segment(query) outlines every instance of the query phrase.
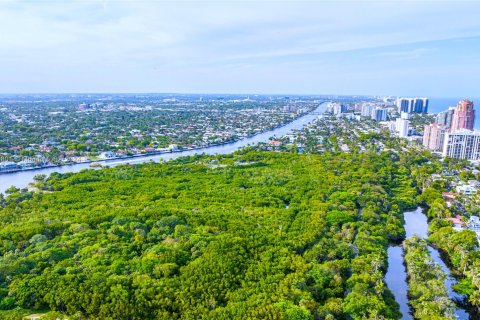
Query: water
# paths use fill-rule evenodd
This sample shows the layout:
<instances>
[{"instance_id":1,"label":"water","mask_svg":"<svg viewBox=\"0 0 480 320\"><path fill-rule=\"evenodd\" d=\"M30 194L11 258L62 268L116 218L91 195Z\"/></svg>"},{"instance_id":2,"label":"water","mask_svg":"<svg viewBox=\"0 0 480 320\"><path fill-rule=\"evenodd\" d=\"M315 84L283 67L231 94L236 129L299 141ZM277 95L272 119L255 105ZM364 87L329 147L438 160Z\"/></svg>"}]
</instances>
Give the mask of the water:
<instances>
[{"instance_id":1,"label":"water","mask_svg":"<svg viewBox=\"0 0 480 320\"><path fill-rule=\"evenodd\" d=\"M457 283L456 279L452 276L450 270L446 264L442 260L439 252L435 249L431 247L428 247L431 256L434 261L439 264L442 270L446 276L445 283L446 288L449 296L454 302L462 302L463 297L454 291L452 287L454 285ZM464 309L457 308L456 311L457 319L470 319L468 314Z\"/></svg>"},{"instance_id":2,"label":"water","mask_svg":"<svg viewBox=\"0 0 480 320\"><path fill-rule=\"evenodd\" d=\"M400 310L403 315L402 319L413 319L408 303L407 294L408 289L406 268L403 264L403 249L399 246L393 246L388 249L388 259L389 265L385 280L389 288L395 296L395 299L400 306ZM426 238L428 235L428 219L419 206L416 210L404 213L406 238L416 235L421 238ZM452 285L456 284L456 280L451 275L450 269L442 260L439 253L436 249L429 246L428 249L432 258L435 263L439 264L442 270L447 277L445 283L448 292L449 298L455 302L462 300L462 296L453 291ZM460 307L456 307L454 311L457 319L464 320L470 319L468 313Z\"/></svg>"},{"instance_id":3,"label":"water","mask_svg":"<svg viewBox=\"0 0 480 320\"><path fill-rule=\"evenodd\" d=\"M405 212L404 215L405 224L404 226L406 233L406 238L412 237L416 235L421 238L428 238L428 221L426 215L421 211L423 210L419 207L414 211Z\"/></svg>"},{"instance_id":4,"label":"water","mask_svg":"<svg viewBox=\"0 0 480 320\"><path fill-rule=\"evenodd\" d=\"M459 101L460 101L466 98L460 97L454 97L452 98L430 98L429 101L429 105L428 112L431 113L437 113L444 110L448 109L450 107L455 107Z\"/></svg>"},{"instance_id":5,"label":"water","mask_svg":"<svg viewBox=\"0 0 480 320\"><path fill-rule=\"evenodd\" d=\"M474 109L478 109L480 106L480 99L476 98L464 97L461 97L457 98L430 98L429 101L429 108L428 112L431 113L435 113L435 114L448 109L450 107L455 107L459 101L464 99L466 98L473 101L474 102L474 106L478 106ZM474 125L475 129L480 129L480 119L478 114Z\"/></svg>"},{"instance_id":6,"label":"water","mask_svg":"<svg viewBox=\"0 0 480 320\"><path fill-rule=\"evenodd\" d=\"M243 147L261 142L267 142L269 138L274 136L279 137L289 133L293 130L299 130L305 125L317 118L318 114L322 113L326 110L328 103L323 103L313 111L285 125L272 130L261 133L257 135L234 142L229 144L179 152L124 159L115 159L108 161L102 162L103 165L114 166L127 163L136 164L151 161L169 160L184 156L190 156L203 153L211 155L218 154L226 154L231 153ZM57 167L43 168L41 169L0 174L0 193L4 193L6 189L13 185L19 188L27 187L29 183L33 181L33 177L37 174L44 174L48 175L54 172L64 173L71 172L77 172L83 169L90 168L90 163L82 163Z\"/></svg>"},{"instance_id":7,"label":"water","mask_svg":"<svg viewBox=\"0 0 480 320\"><path fill-rule=\"evenodd\" d=\"M388 287L394 294L396 300L400 307L400 311L404 317L400 318L403 320L414 319L410 313L410 309L408 303L408 298L407 294L408 290L406 269L403 263L403 250L401 246L392 246L388 248L388 270L385 276L385 280L388 285Z\"/></svg>"}]
</instances>

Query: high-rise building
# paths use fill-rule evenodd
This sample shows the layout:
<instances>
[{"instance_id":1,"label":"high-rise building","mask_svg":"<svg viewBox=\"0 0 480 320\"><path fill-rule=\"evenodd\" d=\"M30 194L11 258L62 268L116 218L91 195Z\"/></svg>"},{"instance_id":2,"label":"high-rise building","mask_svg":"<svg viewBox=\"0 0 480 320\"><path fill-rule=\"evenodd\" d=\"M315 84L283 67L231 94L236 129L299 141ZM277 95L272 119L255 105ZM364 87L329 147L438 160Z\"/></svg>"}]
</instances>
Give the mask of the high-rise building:
<instances>
[{"instance_id":1,"label":"high-rise building","mask_svg":"<svg viewBox=\"0 0 480 320\"><path fill-rule=\"evenodd\" d=\"M459 102L456 107L452 120L451 131L454 132L458 130L463 129L473 130L474 126L474 117L475 119L474 105L472 101L466 99Z\"/></svg>"},{"instance_id":2,"label":"high-rise building","mask_svg":"<svg viewBox=\"0 0 480 320\"><path fill-rule=\"evenodd\" d=\"M422 113L428 113L429 105L429 99L427 98L421 98L422 101L423 99L423 104Z\"/></svg>"},{"instance_id":3,"label":"high-rise building","mask_svg":"<svg viewBox=\"0 0 480 320\"><path fill-rule=\"evenodd\" d=\"M409 98L397 98L396 104L398 109L398 112L401 113L403 112L410 113L410 110L413 109L413 99Z\"/></svg>"},{"instance_id":4,"label":"high-rise building","mask_svg":"<svg viewBox=\"0 0 480 320\"><path fill-rule=\"evenodd\" d=\"M402 112L400 115L400 117L396 119L396 131L399 132L400 130L400 126L401 120L409 120L410 118L410 114L406 113L407 112Z\"/></svg>"},{"instance_id":5,"label":"high-rise building","mask_svg":"<svg viewBox=\"0 0 480 320\"><path fill-rule=\"evenodd\" d=\"M430 143L430 137L432 129L432 124L428 124L430 125L425 125L423 135L423 141L422 143L425 148L430 149L429 147Z\"/></svg>"},{"instance_id":6,"label":"high-rise building","mask_svg":"<svg viewBox=\"0 0 480 320\"><path fill-rule=\"evenodd\" d=\"M363 105L362 106L361 115L367 117L371 117L372 110L374 109L374 106L370 104L365 104Z\"/></svg>"},{"instance_id":7,"label":"high-rise building","mask_svg":"<svg viewBox=\"0 0 480 320\"><path fill-rule=\"evenodd\" d=\"M397 118L396 121L396 130L398 133L400 137L407 137L409 132L410 114L406 112L401 112L401 114L400 118Z\"/></svg>"},{"instance_id":8,"label":"high-rise building","mask_svg":"<svg viewBox=\"0 0 480 320\"><path fill-rule=\"evenodd\" d=\"M436 121L436 123L443 125L447 128L450 128L452 124L452 120L455 109L454 107L450 107L449 109L441 112L437 114Z\"/></svg>"},{"instance_id":9,"label":"high-rise building","mask_svg":"<svg viewBox=\"0 0 480 320\"><path fill-rule=\"evenodd\" d=\"M480 131L476 130L472 131L472 130L461 129L454 132L446 132L443 149L443 157L457 158L471 160L480 160Z\"/></svg>"},{"instance_id":10,"label":"high-rise building","mask_svg":"<svg viewBox=\"0 0 480 320\"><path fill-rule=\"evenodd\" d=\"M416 98L415 101L415 112L418 113L428 113L429 99L427 98Z\"/></svg>"},{"instance_id":11,"label":"high-rise building","mask_svg":"<svg viewBox=\"0 0 480 320\"><path fill-rule=\"evenodd\" d=\"M423 142L423 146L428 149L435 151L442 151L444 142L445 135L447 128L443 125L435 123L431 123L433 124L426 125L424 129Z\"/></svg>"},{"instance_id":12,"label":"high-rise building","mask_svg":"<svg viewBox=\"0 0 480 320\"><path fill-rule=\"evenodd\" d=\"M389 121L384 123L384 127L388 129L390 132L394 133L396 130L396 122L394 121Z\"/></svg>"},{"instance_id":13,"label":"high-rise building","mask_svg":"<svg viewBox=\"0 0 480 320\"><path fill-rule=\"evenodd\" d=\"M353 106L353 111L356 112L361 112L362 110L363 104L361 103L355 103Z\"/></svg>"},{"instance_id":14,"label":"high-rise building","mask_svg":"<svg viewBox=\"0 0 480 320\"><path fill-rule=\"evenodd\" d=\"M398 97L396 105L397 104L398 111L399 113L404 112L412 114L413 113L427 113L428 111L428 106L429 102L428 98L399 98Z\"/></svg>"},{"instance_id":15,"label":"high-rise building","mask_svg":"<svg viewBox=\"0 0 480 320\"><path fill-rule=\"evenodd\" d=\"M371 118L376 121L378 122L381 121L386 121L387 117L387 110L382 108L374 108L371 112Z\"/></svg>"},{"instance_id":16,"label":"high-rise building","mask_svg":"<svg viewBox=\"0 0 480 320\"><path fill-rule=\"evenodd\" d=\"M335 115L339 115L344 112L348 111L348 107L347 105L339 104L335 104L333 107L333 112Z\"/></svg>"},{"instance_id":17,"label":"high-rise building","mask_svg":"<svg viewBox=\"0 0 480 320\"><path fill-rule=\"evenodd\" d=\"M410 120L402 119L400 120L399 137L407 137L409 132L409 126Z\"/></svg>"}]
</instances>

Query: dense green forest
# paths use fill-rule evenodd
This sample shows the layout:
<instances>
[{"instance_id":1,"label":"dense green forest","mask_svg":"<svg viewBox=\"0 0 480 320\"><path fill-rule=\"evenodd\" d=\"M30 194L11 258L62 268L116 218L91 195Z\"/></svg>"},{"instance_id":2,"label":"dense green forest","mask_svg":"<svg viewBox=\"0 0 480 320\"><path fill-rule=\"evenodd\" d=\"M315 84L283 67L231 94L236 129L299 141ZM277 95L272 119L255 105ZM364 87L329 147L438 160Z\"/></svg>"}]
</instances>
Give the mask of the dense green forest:
<instances>
[{"instance_id":1,"label":"dense green forest","mask_svg":"<svg viewBox=\"0 0 480 320\"><path fill-rule=\"evenodd\" d=\"M469 230L464 230L460 232L454 231L452 227L444 221L438 220L433 220L431 227L432 233L428 239L443 252L448 259L448 262L452 267L455 276L460 279L459 283L454 286L454 290L466 297L468 302L471 306L473 314L480 315L480 252L478 249L478 241L474 232Z\"/></svg>"},{"instance_id":2,"label":"dense green forest","mask_svg":"<svg viewBox=\"0 0 480 320\"><path fill-rule=\"evenodd\" d=\"M85 170L76 174L54 174L38 185L40 192L10 190L11 194L2 200L0 236L0 309L9 310L20 308L28 310L52 310L82 319L396 319L400 317L397 305L383 280L387 261L386 249L390 241L400 241L404 236L402 211L416 205L416 181L410 177L410 167L426 160L404 152L400 155L390 151L380 153L303 155L245 150L241 153L214 157L201 156L177 159L166 164L129 165L98 170Z\"/></svg>"},{"instance_id":3,"label":"dense green forest","mask_svg":"<svg viewBox=\"0 0 480 320\"><path fill-rule=\"evenodd\" d=\"M407 269L409 286L409 290L408 294L410 303L413 309L413 314L415 319L422 319L455 320L453 302L449 299L446 287L444 282L446 277L439 265L434 262L429 253L426 241L415 236L402 242L405 254L405 262Z\"/></svg>"},{"instance_id":4,"label":"dense green forest","mask_svg":"<svg viewBox=\"0 0 480 320\"><path fill-rule=\"evenodd\" d=\"M442 197L441 191L447 191L443 183L437 183L424 189L422 195L418 197L419 201L428 208L427 214L429 219L429 236L428 241L443 253L443 257L450 266L453 274L460 281L452 288L457 292L465 297L465 301L468 302L471 314L480 315L480 250L478 250L478 241L475 232L467 229L460 231L455 231L452 227L452 223L444 219L452 216L452 209L457 213L466 212L465 208L456 209L452 206L448 206L446 202ZM428 165L435 166L435 161ZM470 214L477 211L469 210ZM459 174L460 176L464 175L465 171ZM473 177L467 176L465 180ZM479 210L478 207L473 210ZM461 167L465 167L464 163ZM468 201L463 200L464 203Z\"/></svg>"},{"instance_id":5,"label":"dense green forest","mask_svg":"<svg viewBox=\"0 0 480 320\"><path fill-rule=\"evenodd\" d=\"M460 232L455 231L449 222L435 216L449 216L448 210L444 200L438 195L436 200L431 203L430 212L432 218L429 229L430 233L429 240L433 245L440 249L446 258L448 263L453 267L452 270L455 276L460 279L459 283L454 286L455 290L466 297L468 302L471 306L473 313L480 315L480 252L478 249L478 241L475 232L468 230L464 230Z\"/></svg>"}]
</instances>

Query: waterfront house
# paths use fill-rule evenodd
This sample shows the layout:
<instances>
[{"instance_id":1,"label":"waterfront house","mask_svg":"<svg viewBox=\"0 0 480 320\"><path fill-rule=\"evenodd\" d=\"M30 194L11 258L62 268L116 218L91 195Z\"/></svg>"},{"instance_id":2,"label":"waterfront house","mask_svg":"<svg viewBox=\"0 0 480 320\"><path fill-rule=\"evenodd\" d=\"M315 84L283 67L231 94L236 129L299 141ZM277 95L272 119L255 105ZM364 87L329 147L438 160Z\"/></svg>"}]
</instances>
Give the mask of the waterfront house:
<instances>
[{"instance_id":1,"label":"waterfront house","mask_svg":"<svg viewBox=\"0 0 480 320\"><path fill-rule=\"evenodd\" d=\"M116 156L121 157L125 157L127 155L127 151L125 150L117 150L115 153Z\"/></svg>"},{"instance_id":2,"label":"waterfront house","mask_svg":"<svg viewBox=\"0 0 480 320\"><path fill-rule=\"evenodd\" d=\"M18 169L18 165L16 163L8 161L4 161L6 162L0 162L0 171L9 171L16 170Z\"/></svg>"},{"instance_id":3,"label":"waterfront house","mask_svg":"<svg viewBox=\"0 0 480 320\"><path fill-rule=\"evenodd\" d=\"M116 157L116 154L114 152L110 151L105 151L107 152L103 152L100 154L100 158L105 159L112 159Z\"/></svg>"},{"instance_id":4,"label":"waterfront house","mask_svg":"<svg viewBox=\"0 0 480 320\"><path fill-rule=\"evenodd\" d=\"M40 161L36 162L32 160L23 160L18 163L17 166L21 167L23 169L32 168L40 165L41 163Z\"/></svg>"}]
</instances>

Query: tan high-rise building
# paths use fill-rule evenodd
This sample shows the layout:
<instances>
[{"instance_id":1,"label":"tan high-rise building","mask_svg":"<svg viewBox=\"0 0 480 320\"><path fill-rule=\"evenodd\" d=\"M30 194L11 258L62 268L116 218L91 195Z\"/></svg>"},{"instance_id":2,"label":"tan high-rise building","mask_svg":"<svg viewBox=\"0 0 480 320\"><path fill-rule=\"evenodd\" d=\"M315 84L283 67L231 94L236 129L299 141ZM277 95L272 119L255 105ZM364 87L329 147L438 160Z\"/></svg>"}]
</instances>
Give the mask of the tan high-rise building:
<instances>
[{"instance_id":1,"label":"tan high-rise building","mask_svg":"<svg viewBox=\"0 0 480 320\"><path fill-rule=\"evenodd\" d=\"M433 124L426 125L424 129L423 142L423 146L428 149L434 151L442 151L445 138L445 134L447 130L446 126L435 123L431 123Z\"/></svg>"}]
</instances>

